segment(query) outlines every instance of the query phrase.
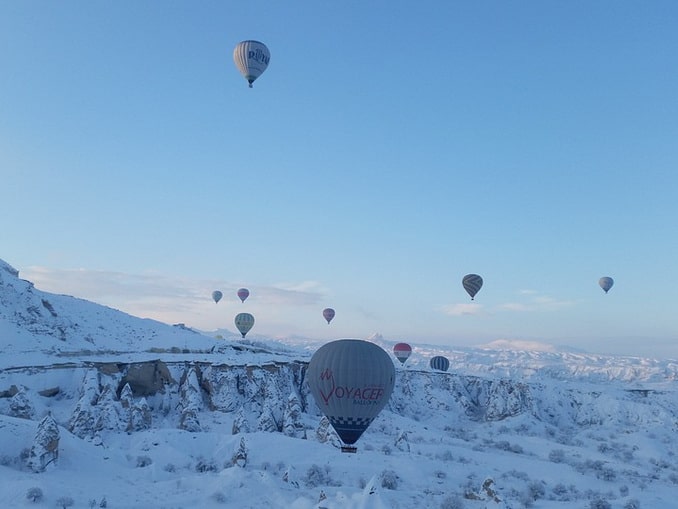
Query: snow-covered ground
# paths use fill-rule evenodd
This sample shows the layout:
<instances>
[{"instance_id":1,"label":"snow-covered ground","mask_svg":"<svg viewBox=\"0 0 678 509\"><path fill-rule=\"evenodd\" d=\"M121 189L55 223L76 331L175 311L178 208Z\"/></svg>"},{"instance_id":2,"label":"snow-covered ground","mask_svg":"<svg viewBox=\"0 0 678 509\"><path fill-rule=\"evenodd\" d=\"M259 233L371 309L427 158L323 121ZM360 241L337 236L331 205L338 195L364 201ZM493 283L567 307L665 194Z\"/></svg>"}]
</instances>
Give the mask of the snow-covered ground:
<instances>
[{"instance_id":1,"label":"snow-covered ground","mask_svg":"<svg viewBox=\"0 0 678 509\"><path fill-rule=\"evenodd\" d=\"M396 388L389 404L359 440L357 454L341 453L335 436L323 428L324 422L303 380L304 367L320 343L305 339L276 340L253 335L246 340L229 331L202 332L141 319L78 298L41 292L0 259L0 507L221 508L524 508L677 508L678 361L597 355L502 342L475 349L412 344L414 353L403 367L396 359ZM433 372L427 365L433 355L444 355L451 361L448 373ZM58 448L51 450L42 430L53 421L59 433ZM369 339L390 352L394 342L376 335ZM39 457L46 463L43 472L35 472ZM148 374L142 381L135 372Z\"/></svg>"}]
</instances>

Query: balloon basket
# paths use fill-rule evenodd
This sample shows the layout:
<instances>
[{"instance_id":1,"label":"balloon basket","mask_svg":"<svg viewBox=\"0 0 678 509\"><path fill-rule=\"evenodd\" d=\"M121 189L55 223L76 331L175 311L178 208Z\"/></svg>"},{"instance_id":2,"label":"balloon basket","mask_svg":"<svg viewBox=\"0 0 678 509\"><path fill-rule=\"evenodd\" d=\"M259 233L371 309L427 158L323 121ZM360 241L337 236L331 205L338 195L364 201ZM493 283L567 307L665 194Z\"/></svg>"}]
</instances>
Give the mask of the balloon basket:
<instances>
[{"instance_id":1,"label":"balloon basket","mask_svg":"<svg viewBox=\"0 0 678 509\"><path fill-rule=\"evenodd\" d=\"M341 452L344 453L356 453L357 451L357 447L348 445L342 445L341 448Z\"/></svg>"}]
</instances>

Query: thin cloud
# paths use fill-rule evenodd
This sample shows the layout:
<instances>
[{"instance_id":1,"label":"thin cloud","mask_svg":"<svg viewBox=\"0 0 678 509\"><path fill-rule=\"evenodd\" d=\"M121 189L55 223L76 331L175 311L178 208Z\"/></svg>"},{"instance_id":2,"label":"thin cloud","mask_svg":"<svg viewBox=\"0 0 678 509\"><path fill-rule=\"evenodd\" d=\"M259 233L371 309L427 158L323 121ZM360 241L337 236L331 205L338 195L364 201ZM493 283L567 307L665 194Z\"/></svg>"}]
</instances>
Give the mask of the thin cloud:
<instances>
[{"instance_id":1,"label":"thin cloud","mask_svg":"<svg viewBox=\"0 0 678 509\"><path fill-rule=\"evenodd\" d=\"M544 295L540 295L535 291L529 290L522 290L518 293L522 296L529 297L526 301L508 302L498 306L499 310L518 312L536 312L553 311L569 307L575 304L573 301L563 300L559 300L550 296Z\"/></svg>"},{"instance_id":2,"label":"thin cloud","mask_svg":"<svg viewBox=\"0 0 678 509\"><path fill-rule=\"evenodd\" d=\"M479 304L475 303L463 303L461 304L453 304L444 306L441 308L443 313L447 315L453 316L472 315L479 315L483 313L483 306Z\"/></svg>"},{"instance_id":3,"label":"thin cloud","mask_svg":"<svg viewBox=\"0 0 678 509\"><path fill-rule=\"evenodd\" d=\"M211 292L217 288L234 300L236 293L241 284L217 280L199 280L187 278L171 277L158 274L141 274L85 269L57 269L35 266L22 270L22 276L35 284L36 288L53 293L65 294L126 309L135 308L142 308L147 312L189 311L197 306L203 306L206 300L211 300ZM286 306L298 306L313 305L322 301L325 295L319 283L312 281L305 281L297 283L250 287L250 298L267 305Z\"/></svg>"}]
</instances>

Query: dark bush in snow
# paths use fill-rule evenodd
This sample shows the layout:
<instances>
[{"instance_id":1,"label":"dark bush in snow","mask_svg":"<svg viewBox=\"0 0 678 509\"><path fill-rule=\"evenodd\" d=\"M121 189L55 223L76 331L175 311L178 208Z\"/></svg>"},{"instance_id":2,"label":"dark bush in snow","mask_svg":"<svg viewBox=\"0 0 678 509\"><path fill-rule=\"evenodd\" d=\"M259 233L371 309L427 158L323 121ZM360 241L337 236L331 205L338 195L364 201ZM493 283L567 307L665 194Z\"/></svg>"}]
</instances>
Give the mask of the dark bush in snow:
<instances>
[{"instance_id":1,"label":"dark bush in snow","mask_svg":"<svg viewBox=\"0 0 678 509\"><path fill-rule=\"evenodd\" d=\"M151 458L147 456L138 456L136 460L136 467L138 468L142 468L151 465L153 462Z\"/></svg>"},{"instance_id":2,"label":"dark bush in snow","mask_svg":"<svg viewBox=\"0 0 678 509\"><path fill-rule=\"evenodd\" d=\"M328 472L324 469L316 464L312 464L309 468L306 474L304 481L307 487L316 487L328 484L329 478Z\"/></svg>"},{"instance_id":3,"label":"dark bush in snow","mask_svg":"<svg viewBox=\"0 0 678 509\"><path fill-rule=\"evenodd\" d=\"M456 495L454 496L449 496L444 499L441 504L440 509L464 509L465 507L463 499Z\"/></svg>"},{"instance_id":4,"label":"dark bush in snow","mask_svg":"<svg viewBox=\"0 0 678 509\"><path fill-rule=\"evenodd\" d=\"M623 509L640 509L640 501L636 499L630 499L624 504Z\"/></svg>"},{"instance_id":5,"label":"dark bush in snow","mask_svg":"<svg viewBox=\"0 0 678 509\"><path fill-rule=\"evenodd\" d=\"M196 464L195 468L196 472L202 473L209 472L216 472L219 470L216 464L213 460L208 460L202 457L199 457Z\"/></svg>"},{"instance_id":6,"label":"dark bush in snow","mask_svg":"<svg viewBox=\"0 0 678 509\"><path fill-rule=\"evenodd\" d=\"M214 492L211 497L215 502L220 503L226 503L226 497L223 493L219 492Z\"/></svg>"},{"instance_id":7,"label":"dark bush in snow","mask_svg":"<svg viewBox=\"0 0 678 509\"><path fill-rule=\"evenodd\" d=\"M66 509L73 506L74 504L74 500L70 497L69 497L63 496L65 497L60 497L56 502L57 507L59 507L63 509Z\"/></svg>"},{"instance_id":8,"label":"dark bush in snow","mask_svg":"<svg viewBox=\"0 0 678 509\"><path fill-rule=\"evenodd\" d=\"M549 454L549 460L555 463L561 463L565 461L565 454L564 450L560 449L553 449Z\"/></svg>"},{"instance_id":9,"label":"dark bush in snow","mask_svg":"<svg viewBox=\"0 0 678 509\"><path fill-rule=\"evenodd\" d=\"M43 493L41 489L37 487L33 487L28 490L26 494L26 498L30 501L35 503L40 502L43 498Z\"/></svg>"},{"instance_id":10,"label":"dark bush in snow","mask_svg":"<svg viewBox=\"0 0 678 509\"><path fill-rule=\"evenodd\" d=\"M381 486L386 489L392 490L396 490L398 486L399 477L397 475L394 470L384 470L381 475Z\"/></svg>"},{"instance_id":11,"label":"dark bush in snow","mask_svg":"<svg viewBox=\"0 0 678 509\"><path fill-rule=\"evenodd\" d=\"M611 504L605 500L601 499L602 498L598 498L596 499L595 499L590 502L589 509L611 509Z\"/></svg>"}]
</instances>

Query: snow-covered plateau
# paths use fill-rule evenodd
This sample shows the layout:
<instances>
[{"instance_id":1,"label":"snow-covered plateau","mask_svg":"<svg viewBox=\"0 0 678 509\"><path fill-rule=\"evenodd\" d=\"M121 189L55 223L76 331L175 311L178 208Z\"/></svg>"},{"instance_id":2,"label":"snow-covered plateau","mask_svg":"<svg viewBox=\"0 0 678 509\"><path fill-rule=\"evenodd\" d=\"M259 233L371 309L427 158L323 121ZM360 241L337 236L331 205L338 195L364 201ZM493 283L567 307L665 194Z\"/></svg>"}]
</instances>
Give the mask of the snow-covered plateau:
<instances>
[{"instance_id":1,"label":"snow-covered plateau","mask_svg":"<svg viewBox=\"0 0 678 509\"><path fill-rule=\"evenodd\" d=\"M389 404L359 440L357 454L341 453L338 439L316 405L305 381L306 365L320 341L248 337L222 330L209 333L135 317L82 299L39 291L5 261L0 260L0 507L219 508L436 508L446 509L523 508L642 509L678 507L678 360L598 355L502 342L475 349L412 344L413 354L403 367L396 359L396 384ZM444 355L451 361L448 373L432 371L427 363L433 355ZM377 335L367 338L390 352L395 342Z\"/></svg>"}]
</instances>

